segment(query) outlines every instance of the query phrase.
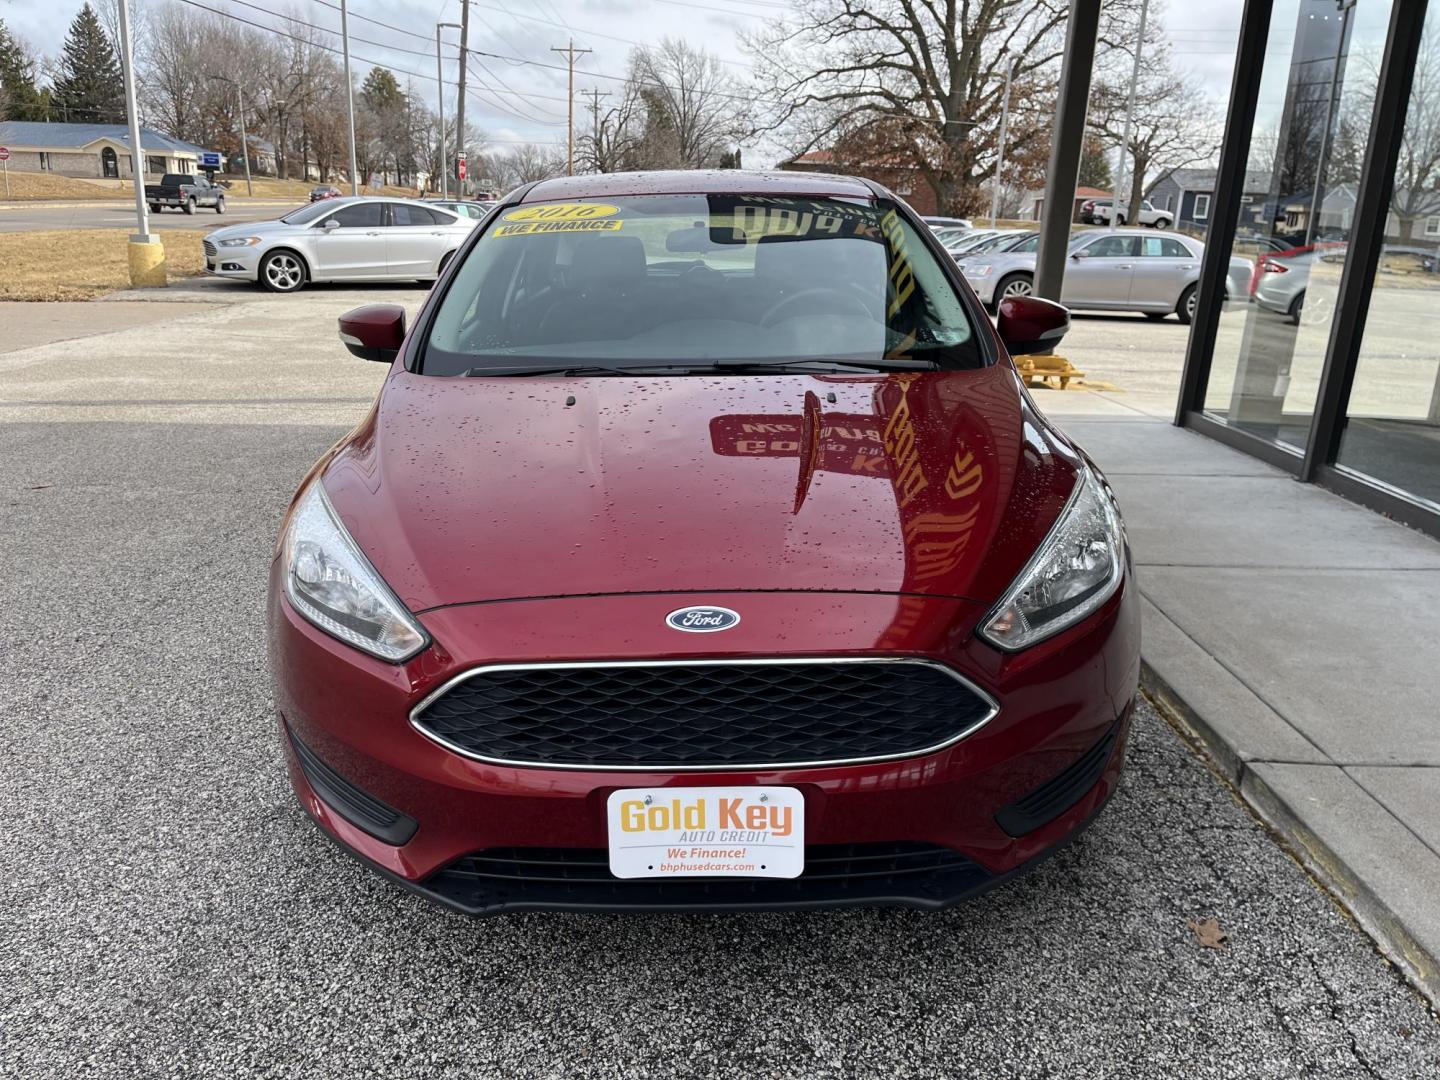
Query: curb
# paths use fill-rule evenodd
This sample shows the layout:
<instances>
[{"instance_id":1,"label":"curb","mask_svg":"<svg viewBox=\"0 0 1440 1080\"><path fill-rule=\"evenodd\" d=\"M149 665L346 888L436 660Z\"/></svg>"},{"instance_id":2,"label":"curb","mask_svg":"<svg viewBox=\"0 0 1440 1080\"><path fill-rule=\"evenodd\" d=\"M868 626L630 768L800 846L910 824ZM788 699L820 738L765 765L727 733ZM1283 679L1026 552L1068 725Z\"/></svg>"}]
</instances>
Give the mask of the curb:
<instances>
[{"instance_id":1,"label":"curb","mask_svg":"<svg viewBox=\"0 0 1440 1080\"><path fill-rule=\"evenodd\" d=\"M1228 781L1235 793L1279 839L1285 848L1347 914L1370 936L1383 956L1428 1003L1432 1011L1440 1015L1440 955L1412 934L1401 914L1369 884L1364 874L1306 823L1305 814L1256 767L1246 762L1238 749L1175 691L1168 681L1142 655L1140 687L1209 760L1213 768Z\"/></svg>"}]
</instances>

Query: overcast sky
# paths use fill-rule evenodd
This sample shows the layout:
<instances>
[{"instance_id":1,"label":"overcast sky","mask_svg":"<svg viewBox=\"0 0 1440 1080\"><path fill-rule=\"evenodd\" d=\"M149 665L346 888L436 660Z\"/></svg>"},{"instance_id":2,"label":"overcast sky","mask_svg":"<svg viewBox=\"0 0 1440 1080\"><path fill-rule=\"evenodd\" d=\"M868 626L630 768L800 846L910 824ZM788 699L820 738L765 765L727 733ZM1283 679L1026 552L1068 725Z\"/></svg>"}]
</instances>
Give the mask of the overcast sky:
<instances>
[{"instance_id":1,"label":"overcast sky","mask_svg":"<svg viewBox=\"0 0 1440 1080\"><path fill-rule=\"evenodd\" d=\"M625 73L627 52L636 44L656 43L664 36L682 37L720 57L738 78L745 79L749 70L739 39L742 31L762 29L788 6L784 0L471 0L471 48L498 54L469 69L476 90L469 96L468 116L497 146L515 142L564 143L566 78L563 58L549 50L573 38L576 46L593 49L576 64L576 90L614 91ZM403 82L408 71L433 108L435 96L434 31L436 21L459 22L461 0L351 0L349 6L353 56L359 80L373 61L393 69ZM1220 103L1228 93L1242 0L1171 3L1161 16L1180 65L1199 76ZM0 0L0 16L12 30L45 55L56 55L81 0ZM193 0L261 24L279 25L282 13L337 31L339 26L338 0L246 0L248 7L222 0ZM577 96L577 128L588 115L588 96ZM447 31L451 58L458 31ZM454 109L454 88L447 94L447 112ZM747 165L772 164L751 154ZM447 79L455 79L454 59L447 66ZM131 0L140 7L158 0Z\"/></svg>"}]
</instances>

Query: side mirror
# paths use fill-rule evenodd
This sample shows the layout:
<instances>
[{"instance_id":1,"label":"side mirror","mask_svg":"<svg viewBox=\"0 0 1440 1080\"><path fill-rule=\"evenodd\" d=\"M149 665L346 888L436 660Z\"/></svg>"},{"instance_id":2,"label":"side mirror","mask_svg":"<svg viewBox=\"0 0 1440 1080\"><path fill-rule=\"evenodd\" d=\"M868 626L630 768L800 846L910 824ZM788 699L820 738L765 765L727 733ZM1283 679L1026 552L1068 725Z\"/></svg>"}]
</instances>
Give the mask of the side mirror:
<instances>
[{"instance_id":1,"label":"side mirror","mask_svg":"<svg viewBox=\"0 0 1440 1080\"><path fill-rule=\"evenodd\" d=\"M1074 252L1070 256L1072 260L1078 260L1088 258L1088 249L1081 249Z\"/></svg>"},{"instance_id":2,"label":"side mirror","mask_svg":"<svg viewBox=\"0 0 1440 1080\"><path fill-rule=\"evenodd\" d=\"M1070 313L1062 304L1031 296L1001 299L998 310L997 331L1008 352L1013 356L1045 352L1059 342L1070 329Z\"/></svg>"},{"instance_id":3,"label":"side mirror","mask_svg":"<svg viewBox=\"0 0 1440 1080\"><path fill-rule=\"evenodd\" d=\"M327 232L340 227L340 224L334 215L323 221L322 228Z\"/></svg>"},{"instance_id":4,"label":"side mirror","mask_svg":"<svg viewBox=\"0 0 1440 1080\"><path fill-rule=\"evenodd\" d=\"M398 304L374 304L353 309L339 318L339 337L350 352L363 359L391 363L398 354L405 336L405 309Z\"/></svg>"}]
</instances>

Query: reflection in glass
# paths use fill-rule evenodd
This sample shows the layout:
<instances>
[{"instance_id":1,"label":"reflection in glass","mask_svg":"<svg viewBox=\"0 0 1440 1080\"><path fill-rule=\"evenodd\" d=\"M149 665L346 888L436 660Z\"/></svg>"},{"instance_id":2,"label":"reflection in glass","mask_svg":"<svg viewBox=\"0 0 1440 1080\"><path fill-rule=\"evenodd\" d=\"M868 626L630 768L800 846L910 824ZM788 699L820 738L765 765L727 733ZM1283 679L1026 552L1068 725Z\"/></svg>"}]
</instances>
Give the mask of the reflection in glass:
<instances>
[{"instance_id":1,"label":"reflection in glass","mask_svg":"<svg viewBox=\"0 0 1440 1080\"><path fill-rule=\"evenodd\" d=\"M1440 4L1428 10L1400 147L1385 236L1340 444L1337 465L1395 488L1440 510L1440 104ZM1381 62L1378 53L1356 58L1372 82Z\"/></svg>"},{"instance_id":2,"label":"reflection in glass","mask_svg":"<svg viewBox=\"0 0 1440 1080\"><path fill-rule=\"evenodd\" d=\"M1378 56L1383 49L1392 0L1277 0L1258 100L1245 193L1232 254L1251 260L1247 297L1233 296L1221 320L1204 406L1210 416L1297 451L1304 448L1313 412L1353 216L1357 184L1378 76Z\"/></svg>"}]
</instances>

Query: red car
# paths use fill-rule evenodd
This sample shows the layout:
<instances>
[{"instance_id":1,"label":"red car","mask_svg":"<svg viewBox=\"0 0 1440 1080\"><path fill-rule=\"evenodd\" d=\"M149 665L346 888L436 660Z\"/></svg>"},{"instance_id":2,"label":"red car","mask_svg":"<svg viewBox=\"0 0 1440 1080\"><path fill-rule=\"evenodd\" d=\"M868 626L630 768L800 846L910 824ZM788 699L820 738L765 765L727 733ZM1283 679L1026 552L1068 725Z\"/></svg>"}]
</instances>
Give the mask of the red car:
<instances>
[{"instance_id":1,"label":"red car","mask_svg":"<svg viewBox=\"0 0 1440 1080\"><path fill-rule=\"evenodd\" d=\"M1048 349L1069 329L1066 309L1035 297L1002 301L996 331L929 230L893 195L869 181L817 174L696 172L587 176L538 182L516 191L471 234L406 333L403 308L371 305L340 318L342 341L390 370L369 416L310 471L285 518L271 576L269 632L275 696L291 779L303 805L331 839L395 882L466 913L535 909L723 910L868 904L944 907L1027 870L1090 824L1118 785L1138 677L1138 610L1129 552L1111 491L1096 467L1034 408L1009 356Z\"/></svg>"}]
</instances>

